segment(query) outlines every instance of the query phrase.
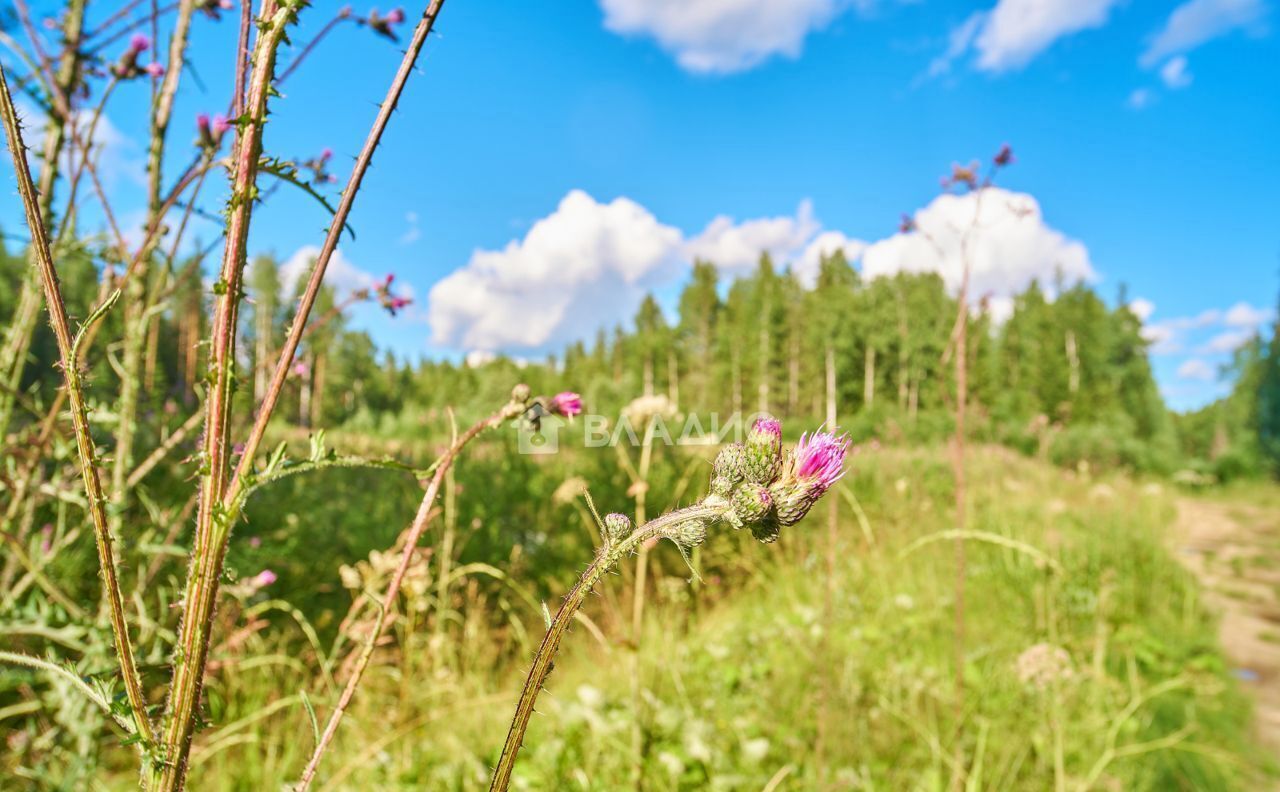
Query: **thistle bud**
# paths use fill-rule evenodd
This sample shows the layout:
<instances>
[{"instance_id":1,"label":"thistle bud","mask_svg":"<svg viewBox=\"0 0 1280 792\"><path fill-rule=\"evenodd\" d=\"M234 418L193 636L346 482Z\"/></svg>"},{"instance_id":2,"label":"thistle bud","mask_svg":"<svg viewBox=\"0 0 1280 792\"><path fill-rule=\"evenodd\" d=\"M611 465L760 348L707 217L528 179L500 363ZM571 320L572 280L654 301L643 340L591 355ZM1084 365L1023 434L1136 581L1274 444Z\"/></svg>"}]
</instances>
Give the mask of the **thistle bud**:
<instances>
[{"instance_id":1,"label":"thistle bud","mask_svg":"<svg viewBox=\"0 0 1280 792\"><path fill-rule=\"evenodd\" d=\"M733 483L727 476L716 476L712 478L711 487L711 493L722 498L728 498L732 491L733 487Z\"/></svg>"},{"instance_id":2,"label":"thistle bud","mask_svg":"<svg viewBox=\"0 0 1280 792\"><path fill-rule=\"evenodd\" d=\"M744 473L748 481L767 485L777 478L781 463L781 429L779 421L771 416L764 416L754 422L748 434L746 445Z\"/></svg>"},{"instance_id":3,"label":"thistle bud","mask_svg":"<svg viewBox=\"0 0 1280 792\"><path fill-rule=\"evenodd\" d=\"M760 522L769 515L773 507L773 498L768 489L761 485L749 482L743 484L734 492L731 500L733 511L743 524L750 525Z\"/></svg>"},{"instance_id":4,"label":"thistle bud","mask_svg":"<svg viewBox=\"0 0 1280 792\"><path fill-rule=\"evenodd\" d=\"M771 515L760 522L752 524L750 528L753 537L762 543L766 544L770 544L776 541L780 535L780 524L775 516Z\"/></svg>"},{"instance_id":5,"label":"thistle bud","mask_svg":"<svg viewBox=\"0 0 1280 792\"><path fill-rule=\"evenodd\" d=\"M684 550L690 550L702 544L707 536L707 525L705 521L700 519L684 520L671 527L668 537L677 543Z\"/></svg>"},{"instance_id":6,"label":"thistle bud","mask_svg":"<svg viewBox=\"0 0 1280 792\"><path fill-rule=\"evenodd\" d=\"M632 531L632 524L630 519L626 515L618 513L609 513L604 518L604 523L607 538L611 544L620 541L630 535Z\"/></svg>"},{"instance_id":7,"label":"thistle bud","mask_svg":"<svg viewBox=\"0 0 1280 792\"><path fill-rule=\"evenodd\" d=\"M530 386L523 384L518 384L512 389L511 398L512 402L523 403L527 402L530 397L531 391Z\"/></svg>"},{"instance_id":8,"label":"thistle bud","mask_svg":"<svg viewBox=\"0 0 1280 792\"><path fill-rule=\"evenodd\" d=\"M732 443L724 448L718 455L714 463L714 475L716 479L722 479L726 481L730 489L744 478L745 472L745 446L741 443ZM728 491L716 493L728 496ZM713 488L715 483L713 479Z\"/></svg>"},{"instance_id":9,"label":"thistle bud","mask_svg":"<svg viewBox=\"0 0 1280 792\"><path fill-rule=\"evenodd\" d=\"M779 524L785 526L793 525L805 516L814 504L844 473L843 465L849 443L847 436L838 436L826 432L803 436L793 452L788 454L778 479L770 488Z\"/></svg>"}]
</instances>

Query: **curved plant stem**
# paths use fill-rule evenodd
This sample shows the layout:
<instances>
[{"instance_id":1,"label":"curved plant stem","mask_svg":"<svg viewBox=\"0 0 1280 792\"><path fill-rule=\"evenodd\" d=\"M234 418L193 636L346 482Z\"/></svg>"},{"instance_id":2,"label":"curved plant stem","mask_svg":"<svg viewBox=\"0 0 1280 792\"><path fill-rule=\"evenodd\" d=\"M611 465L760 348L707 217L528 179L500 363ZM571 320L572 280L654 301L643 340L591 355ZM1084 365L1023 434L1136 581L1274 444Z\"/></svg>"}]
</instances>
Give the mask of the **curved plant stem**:
<instances>
[{"instance_id":1,"label":"curved plant stem","mask_svg":"<svg viewBox=\"0 0 1280 792\"><path fill-rule=\"evenodd\" d=\"M118 658L127 695L141 740L148 746L154 741L146 709L146 701L133 655L114 557L106 507L107 499L99 477L95 447L90 431L84 394L77 362L79 335L73 340L34 185L27 162L17 117L3 69L0 67L0 109L32 240L32 254L40 276L51 325L60 354L76 439L81 471L88 501L90 518L95 531L103 581ZM86 322L102 315L100 311Z\"/></svg>"},{"instance_id":2,"label":"curved plant stem","mask_svg":"<svg viewBox=\"0 0 1280 792\"><path fill-rule=\"evenodd\" d=\"M37 670L41 670L58 677L71 684L74 688L82 693L128 733L132 734L136 733L135 725L113 711L111 701L85 682L81 677L61 665L33 656L16 652L0 651L0 662L23 666Z\"/></svg>"},{"instance_id":3,"label":"curved plant stem","mask_svg":"<svg viewBox=\"0 0 1280 792\"><path fill-rule=\"evenodd\" d=\"M430 522L433 507L442 484L458 455L469 442L486 429L497 427L506 421L517 417L527 409L525 403L514 399L499 411L475 424L456 438L437 464L413 522L404 540L399 564L381 601L378 615L337 704L296 787L296 792L303 792L308 789L316 774L321 758L334 738L340 722L353 697L371 657L374 646L384 627L387 615L392 610L422 534Z\"/></svg>"},{"instance_id":4,"label":"curved plant stem","mask_svg":"<svg viewBox=\"0 0 1280 792\"><path fill-rule=\"evenodd\" d=\"M538 696L549 674L563 638L586 597L604 574L617 565L619 561L649 540L666 536L673 527L683 522L719 518L724 512L724 507L699 504L665 514L639 527L628 537L615 545L602 548L566 597L554 618L538 650L522 691L502 752L491 782L490 792L504 792L508 789L518 753L523 741Z\"/></svg>"},{"instance_id":5,"label":"curved plant stem","mask_svg":"<svg viewBox=\"0 0 1280 792\"><path fill-rule=\"evenodd\" d=\"M244 485L244 477L250 470L293 363L294 356L306 330L308 319L318 296L329 261L334 253L366 171L428 36L445 0L432 0L415 29L404 56L350 175L292 322L289 335L282 349L269 385L260 404L240 461L229 485L226 502L233 504Z\"/></svg>"}]
</instances>

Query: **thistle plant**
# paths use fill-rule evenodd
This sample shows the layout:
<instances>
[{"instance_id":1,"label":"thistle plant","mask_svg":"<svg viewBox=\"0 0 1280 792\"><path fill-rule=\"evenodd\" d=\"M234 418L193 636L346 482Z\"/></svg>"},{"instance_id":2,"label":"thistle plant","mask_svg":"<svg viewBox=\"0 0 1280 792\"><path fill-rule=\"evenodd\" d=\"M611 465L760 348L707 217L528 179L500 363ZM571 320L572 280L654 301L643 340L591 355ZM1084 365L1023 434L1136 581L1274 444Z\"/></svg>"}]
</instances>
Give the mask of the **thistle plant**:
<instances>
[{"instance_id":1,"label":"thistle plant","mask_svg":"<svg viewBox=\"0 0 1280 792\"><path fill-rule=\"evenodd\" d=\"M233 444L239 314L250 229L256 207L265 198L259 177L269 174L319 197L314 185L332 182L325 156L308 166L317 175L309 186L297 178L298 167L263 155L269 105L283 79L313 50L317 36L278 74L277 62L306 0L261 0L255 15L251 1L242 3L233 84L228 114L197 117L194 161L167 187L163 172L169 130L194 12L216 21L231 5L221 0L190 0L153 10L141 21L127 21L132 2L93 31L85 31L85 0L69 0L62 19L63 52L51 59L24 2L15 7L34 54L9 46L31 72L15 81L49 111L39 175L32 175L20 119L9 89L10 65L0 66L0 113L31 237L32 276L23 282L17 310L0 345L0 436L7 444L15 406L31 407L16 396L43 297L58 350L65 389L52 399L44 418L26 433L36 440L4 510L4 536L18 549L27 529L9 530L37 508L44 449L56 444L63 401L69 403L85 511L97 542L104 614L125 696L112 714L140 755L143 787L167 791L185 788L193 736L202 722L201 702L229 543L251 492L278 477L330 465L396 466L385 461L338 458L315 448L307 463L289 463L283 445L264 460L258 456L286 378L293 368L326 272L374 153L444 2L431 0L407 40L404 55L357 158L299 302L270 383L252 415L246 441ZM204 410L188 419L139 464L133 449L150 439L142 407L151 325L167 306L169 276L207 173L225 166L230 187L208 356ZM128 522L131 532L151 528L130 497L135 485L201 423L196 492L175 512L167 543L171 545L194 510L195 527L172 659L172 677L159 719L135 655L121 582L123 562L117 540ZM126 244L96 168L93 134L114 86L146 77L152 82L146 220L140 245ZM112 242L104 246L100 298L77 330L59 287L62 247L73 232L79 188L86 174L111 230ZM102 321L118 302L123 302L123 339L109 476L96 437L83 362ZM445 471L465 443L481 431L530 410L528 389L517 390L508 405L461 436L436 468ZM409 304L387 281L364 295L393 313ZM403 552L410 553L427 525L438 484L428 490ZM395 39L406 14L400 10L365 21L382 37ZM108 79L94 108L78 108L94 77ZM161 57L156 29L162 16L173 14L167 52ZM55 216L54 187L65 180L70 186L60 225ZM91 618L86 610L60 593L53 597L83 621ZM27 568L44 587L58 591L22 553ZM158 571L154 562L139 577L139 593ZM106 61L126 37L125 47L103 72L94 65ZM259 586L269 585L275 573L264 572L252 580ZM170 212L181 205L184 210L175 224ZM136 30L150 21L150 37ZM394 582L385 599L396 598ZM355 690L356 673L344 700Z\"/></svg>"},{"instance_id":2,"label":"thistle plant","mask_svg":"<svg viewBox=\"0 0 1280 792\"><path fill-rule=\"evenodd\" d=\"M579 609L601 578L650 540L669 539L685 554L703 543L711 530L725 526L749 530L756 539L767 544L778 540L783 529L796 525L844 474L844 463L849 447L848 437L829 432L805 433L794 448L783 449L780 421L764 416L753 423L745 443L733 443L722 449L715 460L709 492L700 502L678 509L636 526L623 514L611 513L599 520L603 543L551 621L528 674L491 782L490 792L504 792L509 788L515 764L539 695L544 686L565 635Z\"/></svg>"}]
</instances>

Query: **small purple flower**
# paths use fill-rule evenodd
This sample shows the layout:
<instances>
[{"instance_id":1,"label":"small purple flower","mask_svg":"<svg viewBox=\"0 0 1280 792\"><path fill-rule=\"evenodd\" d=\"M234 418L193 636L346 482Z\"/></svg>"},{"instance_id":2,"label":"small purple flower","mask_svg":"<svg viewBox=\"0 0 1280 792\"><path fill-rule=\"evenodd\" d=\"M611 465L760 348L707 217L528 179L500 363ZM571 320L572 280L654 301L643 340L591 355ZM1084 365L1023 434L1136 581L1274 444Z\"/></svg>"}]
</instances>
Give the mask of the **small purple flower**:
<instances>
[{"instance_id":1,"label":"small purple flower","mask_svg":"<svg viewBox=\"0 0 1280 792\"><path fill-rule=\"evenodd\" d=\"M907 214L903 213L901 216L899 227L899 233L904 234L910 233L916 229L916 224L914 218Z\"/></svg>"},{"instance_id":2,"label":"small purple flower","mask_svg":"<svg viewBox=\"0 0 1280 792\"><path fill-rule=\"evenodd\" d=\"M157 62L151 62L142 70L153 78L160 78L164 76L166 70L164 64Z\"/></svg>"},{"instance_id":3,"label":"small purple flower","mask_svg":"<svg viewBox=\"0 0 1280 792\"><path fill-rule=\"evenodd\" d=\"M309 371L308 365L304 362L300 361L293 366L292 373L299 377L305 377Z\"/></svg>"},{"instance_id":4,"label":"small purple flower","mask_svg":"<svg viewBox=\"0 0 1280 792\"><path fill-rule=\"evenodd\" d=\"M403 8L397 7L388 13L386 17L387 22L394 24L401 24L405 19L405 13Z\"/></svg>"},{"instance_id":5,"label":"small purple flower","mask_svg":"<svg viewBox=\"0 0 1280 792\"><path fill-rule=\"evenodd\" d=\"M271 569L264 569L248 581L253 588L258 589L271 585L278 580L278 576Z\"/></svg>"},{"instance_id":6,"label":"small purple flower","mask_svg":"<svg viewBox=\"0 0 1280 792\"><path fill-rule=\"evenodd\" d=\"M550 401L550 411L554 414L570 418L582 413L582 401L580 395L574 392L566 392L557 393Z\"/></svg>"},{"instance_id":7,"label":"small purple flower","mask_svg":"<svg viewBox=\"0 0 1280 792\"><path fill-rule=\"evenodd\" d=\"M320 155L321 160L325 162L329 161L333 156L333 152L331 148L326 147L322 151Z\"/></svg>"},{"instance_id":8,"label":"small purple flower","mask_svg":"<svg viewBox=\"0 0 1280 792\"><path fill-rule=\"evenodd\" d=\"M262 543L261 537L257 536L252 536L248 541L249 546L256 549L260 547Z\"/></svg>"},{"instance_id":9,"label":"small purple flower","mask_svg":"<svg viewBox=\"0 0 1280 792\"><path fill-rule=\"evenodd\" d=\"M212 119L212 129L215 134L220 135L224 133L230 129L231 125L227 118L221 114L215 114Z\"/></svg>"},{"instance_id":10,"label":"small purple flower","mask_svg":"<svg viewBox=\"0 0 1280 792\"><path fill-rule=\"evenodd\" d=\"M134 35L130 40L130 51L136 54L150 49L150 39L145 35L140 33Z\"/></svg>"}]
</instances>

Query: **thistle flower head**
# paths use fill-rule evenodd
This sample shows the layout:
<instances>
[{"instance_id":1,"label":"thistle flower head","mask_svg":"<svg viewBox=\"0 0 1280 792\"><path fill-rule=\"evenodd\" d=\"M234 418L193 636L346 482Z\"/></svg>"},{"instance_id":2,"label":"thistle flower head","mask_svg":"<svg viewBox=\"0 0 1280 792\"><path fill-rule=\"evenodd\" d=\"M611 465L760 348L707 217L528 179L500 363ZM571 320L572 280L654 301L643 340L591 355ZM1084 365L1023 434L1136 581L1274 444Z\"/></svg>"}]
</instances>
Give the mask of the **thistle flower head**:
<instances>
[{"instance_id":1,"label":"thistle flower head","mask_svg":"<svg viewBox=\"0 0 1280 792\"><path fill-rule=\"evenodd\" d=\"M550 411L554 414L570 418L582 413L582 403L581 396L574 392L566 392L559 393L552 397L549 405Z\"/></svg>"},{"instance_id":2,"label":"thistle flower head","mask_svg":"<svg viewBox=\"0 0 1280 792\"><path fill-rule=\"evenodd\" d=\"M154 78L160 78L164 76L166 70L164 65L159 62L153 62L144 67L143 71Z\"/></svg>"},{"instance_id":3,"label":"thistle flower head","mask_svg":"<svg viewBox=\"0 0 1280 792\"><path fill-rule=\"evenodd\" d=\"M150 40L146 35L139 33L131 37L129 46L129 50L135 54L148 50L150 47Z\"/></svg>"},{"instance_id":4,"label":"thistle flower head","mask_svg":"<svg viewBox=\"0 0 1280 792\"><path fill-rule=\"evenodd\" d=\"M767 485L777 478L781 462L781 424L776 418L767 415L756 419L747 435L744 473L748 481Z\"/></svg>"},{"instance_id":5,"label":"thistle flower head","mask_svg":"<svg viewBox=\"0 0 1280 792\"><path fill-rule=\"evenodd\" d=\"M278 576L271 569L264 569L248 581L249 585L255 589L259 589L272 584L278 580Z\"/></svg>"},{"instance_id":6,"label":"thistle flower head","mask_svg":"<svg viewBox=\"0 0 1280 792\"><path fill-rule=\"evenodd\" d=\"M814 504L844 473L843 465L850 444L847 436L823 432L803 435L794 450L789 454L778 479L770 488L774 500L778 521L784 526L793 525L805 516Z\"/></svg>"},{"instance_id":7,"label":"thistle flower head","mask_svg":"<svg viewBox=\"0 0 1280 792\"><path fill-rule=\"evenodd\" d=\"M216 134L221 135L230 129L231 125L228 119L223 114L215 114L212 119L212 129Z\"/></svg>"},{"instance_id":8,"label":"thistle flower head","mask_svg":"<svg viewBox=\"0 0 1280 792\"><path fill-rule=\"evenodd\" d=\"M399 24L405 21L405 13L403 8L398 7L387 13L386 21L391 24Z\"/></svg>"}]
</instances>

